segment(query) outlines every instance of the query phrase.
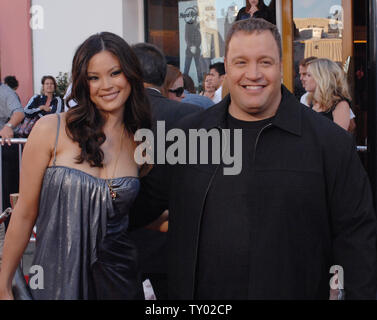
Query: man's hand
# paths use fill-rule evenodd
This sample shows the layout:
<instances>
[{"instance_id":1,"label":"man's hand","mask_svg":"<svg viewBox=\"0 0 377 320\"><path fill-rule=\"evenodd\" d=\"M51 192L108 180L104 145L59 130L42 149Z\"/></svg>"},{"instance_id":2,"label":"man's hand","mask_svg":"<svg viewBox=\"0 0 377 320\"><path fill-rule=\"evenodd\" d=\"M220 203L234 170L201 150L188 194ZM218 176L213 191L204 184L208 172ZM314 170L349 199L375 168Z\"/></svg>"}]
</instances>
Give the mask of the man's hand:
<instances>
[{"instance_id":1,"label":"man's hand","mask_svg":"<svg viewBox=\"0 0 377 320\"><path fill-rule=\"evenodd\" d=\"M4 144L6 141L10 147L11 144L10 139L14 137L14 134L13 129L7 126L4 126L0 131L0 137L2 138L1 145L5 145Z\"/></svg>"}]
</instances>

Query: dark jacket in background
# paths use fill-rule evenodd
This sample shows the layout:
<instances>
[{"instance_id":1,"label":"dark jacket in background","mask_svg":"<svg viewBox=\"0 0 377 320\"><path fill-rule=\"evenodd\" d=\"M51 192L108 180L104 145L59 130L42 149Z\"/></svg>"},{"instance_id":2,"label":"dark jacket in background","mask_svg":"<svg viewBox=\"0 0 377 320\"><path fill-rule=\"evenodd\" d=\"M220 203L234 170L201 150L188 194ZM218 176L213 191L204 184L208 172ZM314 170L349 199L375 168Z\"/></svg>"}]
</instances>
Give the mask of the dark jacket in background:
<instances>
[{"instance_id":1,"label":"dark jacket in background","mask_svg":"<svg viewBox=\"0 0 377 320\"><path fill-rule=\"evenodd\" d=\"M368 178L358 157L352 137L344 130L332 122L300 104L286 88L282 87L282 99L276 115L268 126L261 130L255 146L255 156L253 167L258 192L254 206L250 213L252 221L250 228L254 241L250 241L248 294L247 299L329 299L330 266L339 265L344 268L345 294L347 299L376 299L376 220ZM199 165L179 165L156 168L166 170L161 176L166 178L165 186L159 181L160 185L144 184L135 205L139 213L157 213L169 206L168 257L169 299L194 299L200 233L207 231L201 229L201 222L207 194L218 165ZM226 118L230 101L229 96L218 104L200 113L186 117L179 125L186 130L203 128L209 130L213 128L226 128ZM144 215L132 216L134 225L145 223L136 219ZM230 260L228 272L232 272L232 264Z\"/></svg>"},{"instance_id":2,"label":"dark jacket in background","mask_svg":"<svg viewBox=\"0 0 377 320\"><path fill-rule=\"evenodd\" d=\"M130 236L134 241L138 249L139 255L140 267L145 278L149 278L152 284L157 299L167 299L167 280L166 276L167 270L166 234L155 230L141 228L132 232ZM154 89L146 89L147 94L151 105L152 117L152 128L156 137L156 125L157 121L164 121L167 129L173 126L181 119L187 115L203 110L203 109L197 106L168 99ZM156 186L164 180L164 177L159 175L159 170L152 170L144 180L151 180Z\"/></svg>"},{"instance_id":3,"label":"dark jacket in background","mask_svg":"<svg viewBox=\"0 0 377 320\"><path fill-rule=\"evenodd\" d=\"M257 11L254 13L253 18L262 18L274 24L276 24L276 21L275 14L272 10L267 7L263 8L265 9L261 9ZM246 19L250 18L250 14L246 12L246 7L242 7L239 11L238 13L235 21L243 20Z\"/></svg>"},{"instance_id":4,"label":"dark jacket in background","mask_svg":"<svg viewBox=\"0 0 377 320\"><path fill-rule=\"evenodd\" d=\"M25 117L32 118L38 115L40 117L44 116L48 114L59 113L64 112L64 103L61 97L57 95L54 95L50 103L51 111L47 112L45 110L41 110L39 106L45 105L47 101L47 96L46 96L42 94L37 94L32 97L24 108L25 116Z\"/></svg>"},{"instance_id":5,"label":"dark jacket in background","mask_svg":"<svg viewBox=\"0 0 377 320\"><path fill-rule=\"evenodd\" d=\"M185 91L185 96L182 100L183 103L188 103L196 105L201 107L205 109L207 109L215 104L211 99L203 95L196 94L192 94L190 93Z\"/></svg>"},{"instance_id":6,"label":"dark jacket in background","mask_svg":"<svg viewBox=\"0 0 377 320\"><path fill-rule=\"evenodd\" d=\"M151 88L147 88L146 91L151 105L152 121L152 126L156 124L157 121L165 121L166 127L168 129L176 126L177 122L187 115L197 112L203 109L193 104L184 103L169 99L165 97L159 92Z\"/></svg>"}]
</instances>

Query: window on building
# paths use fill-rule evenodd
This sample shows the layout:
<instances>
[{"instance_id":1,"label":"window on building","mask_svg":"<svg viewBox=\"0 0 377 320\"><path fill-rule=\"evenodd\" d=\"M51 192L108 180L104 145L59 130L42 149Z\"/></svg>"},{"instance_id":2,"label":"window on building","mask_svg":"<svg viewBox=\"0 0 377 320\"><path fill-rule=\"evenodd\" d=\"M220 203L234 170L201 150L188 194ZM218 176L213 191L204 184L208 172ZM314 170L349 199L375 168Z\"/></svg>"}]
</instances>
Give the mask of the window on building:
<instances>
[{"instance_id":1,"label":"window on building","mask_svg":"<svg viewBox=\"0 0 377 320\"><path fill-rule=\"evenodd\" d=\"M305 91L300 81L299 68L299 64L302 59L314 56L318 58L327 58L337 62L342 63L343 58L342 51L343 17L343 9L340 0L307 1L297 0L293 0L293 10L294 42L293 46L294 54L294 73L295 77L294 82L294 90L298 99Z\"/></svg>"},{"instance_id":2,"label":"window on building","mask_svg":"<svg viewBox=\"0 0 377 320\"><path fill-rule=\"evenodd\" d=\"M146 27L147 32L146 37L147 41L156 45L162 50L166 56L169 63L179 67L182 73L187 74L193 79L196 86L200 86L203 80L203 75L208 72L209 65L215 62L223 61L226 35L231 25L235 20L239 10L246 5L246 0L145 0L147 26ZM275 1L268 0L264 3L271 8L271 10L275 15Z\"/></svg>"}]
</instances>

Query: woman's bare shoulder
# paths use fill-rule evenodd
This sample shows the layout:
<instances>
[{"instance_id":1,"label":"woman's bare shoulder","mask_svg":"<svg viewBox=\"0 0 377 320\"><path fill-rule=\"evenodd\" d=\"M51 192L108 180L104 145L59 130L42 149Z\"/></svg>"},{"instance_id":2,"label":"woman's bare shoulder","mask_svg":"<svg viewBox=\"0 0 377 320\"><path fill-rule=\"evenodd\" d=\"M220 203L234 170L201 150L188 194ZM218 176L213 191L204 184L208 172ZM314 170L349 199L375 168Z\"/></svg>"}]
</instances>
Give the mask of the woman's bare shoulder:
<instances>
[{"instance_id":1,"label":"woman's bare shoulder","mask_svg":"<svg viewBox=\"0 0 377 320\"><path fill-rule=\"evenodd\" d=\"M335 109L349 109L350 107L349 103L345 100L340 101L336 106Z\"/></svg>"},{"instance_id":2,"label":"woman's bare shoulder","mask_svg":"<svg viewBox=\"0 0 377 320\"><path fill-rule=\"evenodd\" d=\"M57 129L58 121L58 116L60 119L60 126L64 125L65 124L66 116L66 112L62 113L56 114L58 113L51 114L44 116L37 121L34 127L39 129L40 130L50 130L54 128Z\"/></svg>"},{"instance_id":3,"label":"woman's bare shoulder","mask_svg":"<svg viewBox=\"0 0 377 320\"><path fill-rule=\"evenodd\" d=\"M55 127L56 129L57 123L57 114L52 114L41 117L38 121L37 121L33 128L34 131L34 128L38 128L39 130L43 130L50 129L53 127Z\"/></svg>"},{"instance_id":4,"label":"woman's bare shoulder","mask_svg":"<svg viewBox=\"0 0 377 320\"><path fill-rule=\"evenodd\" d=\"M40 143L41 142L44 141L50 143L50 142L55 140L57 130L58 122L58 118L57 114L50 114L52 115L48 115L44 116L37 121L34 126L27 140L31 140L38 139ZM62 115L59 116L62 117Z\"/></svg>"}]
</instances>

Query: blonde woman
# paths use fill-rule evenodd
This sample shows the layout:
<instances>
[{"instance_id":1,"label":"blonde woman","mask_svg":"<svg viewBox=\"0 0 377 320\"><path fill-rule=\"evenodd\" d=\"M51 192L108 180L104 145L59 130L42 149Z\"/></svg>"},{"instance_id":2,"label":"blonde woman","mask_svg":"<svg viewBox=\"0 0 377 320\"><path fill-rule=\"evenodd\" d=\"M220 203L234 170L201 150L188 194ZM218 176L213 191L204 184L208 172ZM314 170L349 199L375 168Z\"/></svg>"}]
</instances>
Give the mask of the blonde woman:
<instances>
[{"instance_id":1,"label":"blonde woman","mask_svg":"<svg viewBox=\"0 0 377 320\"><path fill-rule=\"evenodd\" d=\"M341 67L336 63L328 59L320 58L321 59L316 59L308 63L307 73L304 80L306 90L309 94L308 99L310 107L315 111L325 116L346 130L348 130L350 123L350 103L351 99L345 74Z\"/></svg>"}]
</instances>

